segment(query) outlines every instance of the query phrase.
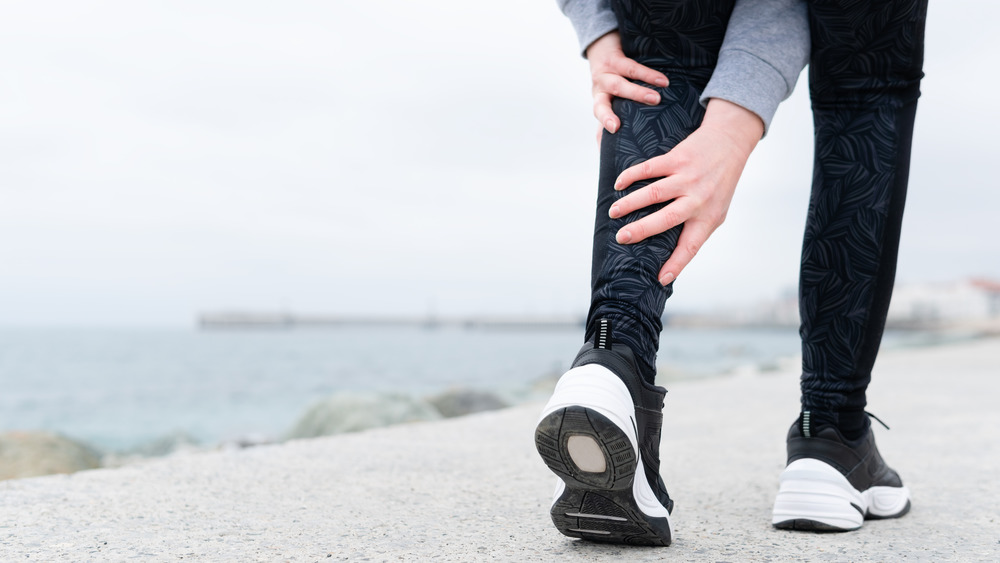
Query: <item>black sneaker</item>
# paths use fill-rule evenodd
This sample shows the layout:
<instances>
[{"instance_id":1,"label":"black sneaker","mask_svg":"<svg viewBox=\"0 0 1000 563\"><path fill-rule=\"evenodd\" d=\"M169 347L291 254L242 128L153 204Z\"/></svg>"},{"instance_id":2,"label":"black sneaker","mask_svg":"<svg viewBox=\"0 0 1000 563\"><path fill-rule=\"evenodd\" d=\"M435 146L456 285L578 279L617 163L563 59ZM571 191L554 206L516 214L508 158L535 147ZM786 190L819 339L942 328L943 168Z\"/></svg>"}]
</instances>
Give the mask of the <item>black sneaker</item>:
<instances>
[{"instance_id":1,"label":"black sneaker","mask_svg":"<svg viewBox=\"0 0 1000 563\"><path fill-rule=\"evenodd\" d=\"M866 436L854 441L847 441L834 426L830 424L811 429L807 412L789 430L787 441L788 463L780 478L780 485L773 511L772 523L776 528L815 531L847 531L859 529L865 519L897 518L905 514L910 510L910 494L895 471L886 464L878 451L870 424Z\"/></svg>"},{"instance_id":2,"label":"black sneaker","mask_svg":"<svg viewBox=\"0 0 1000 563\"><path fill-rule=\"evenodd\" d=\"M603 320L594 342L584 346L570 370L560 378L552 397L542 412L535 434L536 447L543 460L559 478L550 514L557 529L565 535L597 542L668 546L671 542L672 531L669 516L673 506L659 472L659 447L665 389L645 383L638 373L631 350L623 345L611 344L609 324Z\"/></svg>"}]
</instances>

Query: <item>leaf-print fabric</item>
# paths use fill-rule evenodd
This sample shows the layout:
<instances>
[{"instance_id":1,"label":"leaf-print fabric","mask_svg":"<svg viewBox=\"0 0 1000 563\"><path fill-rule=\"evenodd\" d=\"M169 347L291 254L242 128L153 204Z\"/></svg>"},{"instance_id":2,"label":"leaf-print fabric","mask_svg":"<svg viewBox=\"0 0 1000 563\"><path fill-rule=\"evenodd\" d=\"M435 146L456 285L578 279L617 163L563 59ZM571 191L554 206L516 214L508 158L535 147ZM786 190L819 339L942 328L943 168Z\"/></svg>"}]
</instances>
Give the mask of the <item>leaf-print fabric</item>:
<instances>
[{"instance_id":1,"label":"leaf-print fabric","mask_svg":"<svg viewBox=\"0 0 1000 563\"><path fill-rule=\"evenodd\" d=\"M923 60L923 36L927 0L877 1L811 0L809 5L812 48L810 67L810 91L814 112L815 150L813 183L803 247L800 280L800 306L803 361L802 408L827 415L834 424L844 411L859 415L866 405L865 394L884 328L893 283L908 176L911 140Z\"/></svg>"},{"instance_id":2,"label":"leaf-print fabric","mask_svg":"<svg viewBox=\"0 0 1000 563\"><path fill-rule=\"evenodd\" d=\"M813 185L803 249L800 294L803 347L803 405L816 411L864 408L864 393L880 341L891 293L909 163L910 142L921 73L926 0L870 1L811 0L809 7L813 48L810 69L810 90L813 101L816 144ZM603 134L594 245L591 306L588 318L588 339L599 317L611 320L616 338L634 350L643 377L653 382L663 308L673 289L661 287L656 275L676 245L682 226L634 245L619 245L613 236L622 226L658 209L658 205L612 221L606 213L614 201L650 182L637 183L624 192L614 192L613 181L623 169L668 151L698 127L705 112L697 100L713 71L734 1L722 0L613 1L625 54L670 76L670 88L660 89L661 103L654 107L619 99L613 105L622 125L616 134Z\"/></svg>"},{"instance_id":3,"label":"leaf-print fabric","mask_svg":"<svg viewBox=\"0 0 1000 563\"><path fill-rule=\"evenodd\" d=\"M620 193L613 189L614 179L626 168L667 152L699 126L705 112L698 100L714 69L734 2L730 0L715 0L710 2L670 1L640 2L611 2L618 18L623 50L627 56L665 73L671 79L669 88L655 88L661 95L660 105L650 106L622 99L613 100L613 108L622 123L615 134L603 133L594 246L591 306L588 317L588 340L596 328L596 319L610 319L616 340L628 345L635 353L642 377L652 384L655 378L655 361L662 327L661 316L673 286L662 287L657 279L658 271L676 246L681 226L631 245L619 245L614 235L623 226L659 209L662 205L652 206L613 220L608 218L608 211L616 200L654 181L638 182Z\"/></svg>"}]
</instances>

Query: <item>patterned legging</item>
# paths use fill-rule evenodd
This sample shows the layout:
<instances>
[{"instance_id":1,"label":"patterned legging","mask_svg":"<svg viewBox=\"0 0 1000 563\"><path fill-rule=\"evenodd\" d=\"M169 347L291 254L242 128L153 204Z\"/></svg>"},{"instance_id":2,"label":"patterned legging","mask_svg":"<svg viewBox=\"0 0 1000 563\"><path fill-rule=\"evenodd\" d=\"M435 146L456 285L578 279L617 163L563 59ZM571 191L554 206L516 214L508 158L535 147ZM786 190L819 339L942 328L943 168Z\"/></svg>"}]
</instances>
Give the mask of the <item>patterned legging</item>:
<instances>
[{"instance_id":1,"label":"patterned legging","mask_svg":"<svg viewBox=\"0 0 1000 563\"><path fill-rule=\"evenodd\" d=\"M802 396L804 408L826 411L863 410L872 367L879 346L892 289L907 180L911 139L922 66L926 0L808 0L812 45L809 78L815 129L814 176L802 254L800 285L800 308L803 357ZM636 353L644 379L653 381L663 308L673 289L658 284L657 273L676 245L682 226L633 245L619 245L613 237L622 226L658 209L657 205L612 221L607 212L614 201L649 182L639 182L624 193L613 190L613 181L623 169L665 153L697 128L705 114L697 99L710 78L735 0L613 0L625 54L670 76L671 87L658 89L662 102L654 107L619 99L612 106L623 123L616 134L603 134L592 275L592 300L588 320L589 339L599 318L610 319L616 339L628 345Z\"/></svg>"}]
</instances>

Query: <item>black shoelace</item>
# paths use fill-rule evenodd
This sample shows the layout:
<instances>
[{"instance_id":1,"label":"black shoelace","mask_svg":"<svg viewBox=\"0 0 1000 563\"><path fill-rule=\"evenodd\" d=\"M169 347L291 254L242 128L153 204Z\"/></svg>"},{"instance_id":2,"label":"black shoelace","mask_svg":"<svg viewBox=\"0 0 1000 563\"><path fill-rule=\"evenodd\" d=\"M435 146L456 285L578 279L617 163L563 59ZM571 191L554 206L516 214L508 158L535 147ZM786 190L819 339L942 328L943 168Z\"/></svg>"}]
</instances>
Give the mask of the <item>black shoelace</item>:
<instances>
[{"instance_id":1,"label":"black shoelace","mask_svg":"<svg viewBox=\"0 0 1000 563\"><path fill-rule=\"evenodd\" d=\"M886 430L890 430L890 427L883 421L875 415L870 412L866 411L864 411L869 417L874 419L880 423Z\"/></svg>"}]
</instances>

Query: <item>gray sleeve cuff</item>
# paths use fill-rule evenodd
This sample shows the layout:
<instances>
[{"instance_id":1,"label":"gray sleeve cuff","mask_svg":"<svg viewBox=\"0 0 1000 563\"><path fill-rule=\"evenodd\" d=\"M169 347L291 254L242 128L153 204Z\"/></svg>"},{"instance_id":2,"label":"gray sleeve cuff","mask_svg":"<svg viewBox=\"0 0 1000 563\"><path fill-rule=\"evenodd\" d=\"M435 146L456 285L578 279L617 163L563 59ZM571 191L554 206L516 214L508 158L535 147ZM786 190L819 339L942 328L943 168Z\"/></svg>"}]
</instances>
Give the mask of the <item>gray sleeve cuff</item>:
<instances>
[{"instance_id":1,"label":"gray sleeve cuff","mask_svg":"<svg viewBox=\"0 0 1000 563\"><path fill-rule=\"evenodd\" d=\"M767 62L751 53L742 50L730 49L721 52L715 71L700 98L701 105L705 106L710 98L719 98L739 105L753 112L763 120L765 135L779 104L790 94L794 84L788 84L780 72Z\"/></svg>"},{"instance_id":2,"label":"gray sleeve cuff","mask_svg":"<svg viewBox=\"0 0 1000 563\"><path fill-rule=\"evenodd\" d=\"M609 0L557 0L560 9L570 20L576 32L579 42L581 55L585 57L586 50L596 39L618 28L617 19L610 7Z\"/></svg>"}]
</instances>

